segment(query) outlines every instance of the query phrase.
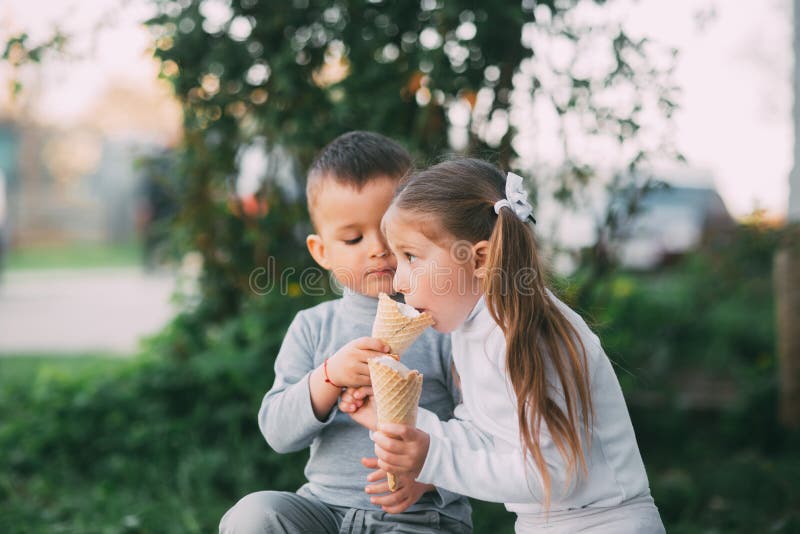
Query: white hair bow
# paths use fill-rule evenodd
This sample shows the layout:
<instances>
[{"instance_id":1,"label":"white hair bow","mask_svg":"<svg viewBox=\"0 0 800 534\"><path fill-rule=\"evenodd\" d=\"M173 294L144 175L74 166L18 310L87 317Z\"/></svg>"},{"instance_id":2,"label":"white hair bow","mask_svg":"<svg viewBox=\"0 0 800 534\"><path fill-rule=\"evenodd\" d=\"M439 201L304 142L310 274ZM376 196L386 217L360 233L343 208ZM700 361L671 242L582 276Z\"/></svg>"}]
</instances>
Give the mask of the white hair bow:
<instances>
[{"instance_id":1,"label":"white hair bow","mask_svg":"<svg viewBox=\"0 0 800 534\"><path fill-rule=\"evenodd\" d=\"M506 183L506 198L498 201L494 205L495 213L499 214L499 210L503 207L507 207L511 208L520 220L524 222L529 218L535 223L535 219L532 214L534 210L528 200L528 193L523 185L523 177L508 171Z\"/></svg>"}]
</instances>

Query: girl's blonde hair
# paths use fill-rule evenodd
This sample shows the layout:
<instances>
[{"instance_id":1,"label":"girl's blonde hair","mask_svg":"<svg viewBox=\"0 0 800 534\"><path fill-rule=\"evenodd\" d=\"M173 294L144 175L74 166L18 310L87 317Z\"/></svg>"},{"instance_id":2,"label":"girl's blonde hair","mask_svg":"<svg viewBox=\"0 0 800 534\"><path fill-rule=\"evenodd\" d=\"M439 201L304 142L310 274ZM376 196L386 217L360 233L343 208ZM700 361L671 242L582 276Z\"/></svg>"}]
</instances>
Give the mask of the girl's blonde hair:
<instances>
[{"instance_id":1,"label":"girl's blonde hair","mask_svg":"<svg viewBox=\"0 0 800 534\"><path fill-rule=\"evenodd\" d=\"M423 232L435 242L442 244L448 239L452 242L463 240L473 243L488 239L489 248L483 287L488 311L504 333L507 346L506 370L516 396L519 430L525 458L531 458L541 475L544 491L544 508L550 508L551 478L539 444L543 422L548 429L554 443L567 464L568 478L587 472L581 437L581 429L588 438L593 411L585 349L575 328L548 295L532 227L519 219L512 209L505 207L495 213L494 204L505 197L505 175L494 166L478 159L463 158L444 162L414 174L401 184L391 205L403 211L413 212ZM545 370L552 369L563 389L563 410L552 397Z\"/></svg>"}]
</instances>

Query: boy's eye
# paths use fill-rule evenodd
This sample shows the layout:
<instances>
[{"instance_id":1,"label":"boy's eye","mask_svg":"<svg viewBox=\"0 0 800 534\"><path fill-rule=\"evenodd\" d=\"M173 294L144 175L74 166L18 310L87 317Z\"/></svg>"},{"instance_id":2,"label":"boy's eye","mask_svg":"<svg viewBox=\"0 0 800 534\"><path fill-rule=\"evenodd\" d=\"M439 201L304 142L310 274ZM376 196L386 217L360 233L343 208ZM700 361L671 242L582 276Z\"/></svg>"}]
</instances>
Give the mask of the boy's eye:
<instances>
[{"instance_id":1,"label":"boy's eye","mask_svg":"<svg viewBox=\"0 0 800 534\"><path fill-rule=\"evenodd\" d=\"M418 258L414 255L409 253L405 253L405 255L408 261L411 263L415 262L417 259Z\"/></svg>"},{"instance_id":2,"label":"boy's eye","mask_svg":"<svg viewBox=\"0 0 800 534\"><path fill-rule=\"evenodd\" d=\"M363 236L362 236L355 237L357 238L347 240L343 240L345 244L350 245L354 245L360 242L361 241Z\"/></svg>"}]
</instances>

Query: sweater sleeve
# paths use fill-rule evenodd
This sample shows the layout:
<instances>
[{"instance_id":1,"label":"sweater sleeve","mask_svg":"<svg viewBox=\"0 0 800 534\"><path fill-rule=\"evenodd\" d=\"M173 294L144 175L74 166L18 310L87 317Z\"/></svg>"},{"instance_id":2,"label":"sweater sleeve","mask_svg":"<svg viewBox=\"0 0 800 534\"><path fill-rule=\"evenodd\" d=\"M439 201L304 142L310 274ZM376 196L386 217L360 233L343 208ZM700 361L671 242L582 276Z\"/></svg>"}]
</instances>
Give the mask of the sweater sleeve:
<instances>
[{"instance_id":1,"label":"sweater sleeve","mask_svg":"<svg viewBox=\"0 0 800 534\"><path fill-rule=\"evenodd\" d=\"M526 463L519 444L504 444L499 448L492 438L479 430L467 419L453 419L443 422L425 410L419 410L417 427L429 433L430 439L429 449L422 470L417 478L418 482L429 483L447 490L489 502L518 503L542 502L544 498L543 483L540 474L530 460ZM556 500L573 489L566 476L566 466L543 425L540 444L551 478L551 499ZM468 417L467 409L462 404L456 409L457 416Z\"/></svg>"},{"instance_id":2,"label":"sweater sleeve","mask_svg":"<svg viewBox=\"0 0 800 534\"><path fill-rule=\"evenodd\" d=\"M289 326L275 362L275 381L272 387L264 396L258 416L259 427L268 444L277 452L286 453L301 450L309 446L317 434L333 420L338 410L336 405L324 421L318 420L314 414L310 396L309 377L314 368L315 341L312 327L301 311Z\"/></svg>"}]
</instances>

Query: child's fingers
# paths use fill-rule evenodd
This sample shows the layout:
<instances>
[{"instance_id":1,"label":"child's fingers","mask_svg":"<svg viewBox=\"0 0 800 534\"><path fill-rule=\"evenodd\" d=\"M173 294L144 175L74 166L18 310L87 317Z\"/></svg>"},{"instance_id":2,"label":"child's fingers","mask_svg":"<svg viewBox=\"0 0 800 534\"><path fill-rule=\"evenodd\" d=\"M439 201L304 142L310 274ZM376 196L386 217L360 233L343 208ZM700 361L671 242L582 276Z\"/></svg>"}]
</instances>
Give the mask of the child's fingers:
<instances>
[{"instance_id":1,"label":"child's fingers","mask_svg":"<svg viewBox=\"0 0 800 534\"><path fill-rule=\"evenodd\" d=\"M365 488L365 492L368 494L378 494L390 492L390 489L388 485L388 482L385 478L385 473L383 481L368 485Z\"/></svg>"},{"instance_id":2,"label":"child's fingers","mask_svg":"<svg viewBox=\"0 0 800 534\"><path fill-rule=\"evenodd\" d=\"M341 403L340 401L339 406L340 411L350 414L355 414L361 407L361 403Z\"/></svg>"},{"instance_id":3,"label":"child's fingers","mask_svg":"<svg viewBox=\"0 0 800 534\"><path fill-rule=\"evenodd\" d=\"M391 504L387 503L382 506L383 511L392 514L398 514L406 511L411 506L415 504L414 495L410 488L406 492L404 487L401 491L393 493L397 494L397 501Z\"/></svg>"},{"instance_id":4,"label":"child's fingers","mask_svg":"<svg viewBox=\"0 0 800 534\"><path fill-rule=\"evenodd\" d=\"M379 458L378 463L379 468L388 473L399 474L403 472L399 467L390 463Z\"/></svg>"},{"instance_id":5,"label":"child's fingers","mask_svg":"<svg viewBox=\"0 0 800 534\"><path fill-rule=\"evenodd\" d=\"M363 386L356 389L353 393L353 397L356 399L363 399L367 397L373 396L373 388L370 386Z\"/></svg>"},{"instance_id":6,"label":"child's fingers","mask_svg":"<svg viewBox=\"0 0 800 534\"><path fill-rule=\"evenodd\" d=\"M408 440L413 436L414 427L395 423L382 423L378 425L378 429L383 433L395 436L403 440Z\"/></svg>"},{"instance_id":7,"label":"child's fingers","mask_svg":"<svg viewBox=\"0 0 800 534\"><path fill-rule=\"evenodd\" d=\"M398 474L408 471L410 463L405 456L389 452L376 445L375 450L379 460L378 464L380 468L390 473Z\"/></svg>"},{"instance_id":8,"label":"child's fingers","mask_svg":"<svg viewBox=\"0 0 800 534\"><path fill-rule=\"evenodd\" d=\"M358 411L361 407L361 403L344 403L340 402L339 409L345 413L352 414Z\"/></svg>"},{"instance_id":9,"label":"child's fingers","mask_svg":"<svg viewBox=\"0 0 800 534\"><path fill-rule=\"evenodd\" d=\"M359 407L364 403L364 396L358 396L358 392L360 388L347 388L345 392L341 394L340 401L343 402L353 404Z\"/></svg>"},{"instance_id":10,"label":"child's fingers","mask_svg":"<svg viewBox=\"0 0 800 534\"><path fill-rule=\"evenodd\" d=\"M402 441L394 437L390 437L385 433L381 431L373 433L372 439L376 446L376 452L379 447L384 450L391 453L403 453L406 449L406 444Z\"/></svg>"},{"instance_id":11,"label":"child's fingers","mask_svg":"<svg viewBox=\"0 0 800 534\"><path fill-rule=\"evenodd\" d=\"M384 507L393 507L401 505L410 499L406 488L401 488L393 492L384 495L370 497L370 501L374 504Z\"/></svg>"},{"instance_id":12,"label":"child's fingers","mask_svg":"<svg viewBox=\"0 0 800 534\"><path fill-rule=\"evenodd\" d=\"M363 465L369 469L378 469L377 458L371 457L362 457L361 460L362 465Z\"/></svg>"},{"instance_id":13,"label":"child's fingers","mask_svg":"<svg viewBox=\"0 0 800 534\"><path fill-rule=\"evenodd\" d=\"M382 478L386 478L386 474L378 465L378 458L361 458L361 464L368 469L376 469L366 477L368 481L373 482Z\"/></svg>"},{"instance_id":14,"label":"child's fingers","mask_svg":"<svg viewBox=\"0 0 800 534\"><path fill-rule=\"evenodd\" d=\"M370 472L367 476L367 482L374 482L386 479L386 472L379 468L377 458L364 458L366 457L360 459L363 466L374 471Z\"/></svg>"},{"instance_id":15,"label":"child's fingers","mask_svg":"<svg viewBox=\"0 0 800 534\"><path fill-rule=\"evenodd\" d=\"M370 376L366 368L363 372L358 369L353 369L346 379L349 386L354 390L361 387L367 386L371 384ZM351 395L349 399L350 403L354 400Z\"/></svg>"},{"instance_id":16,"label":"child's fingers","mask_svg":"<svg viewBox=\"0 0 800 534\"><path fill-rule=\"evenodd\" d=\"M355 346L360 349L365 350L372 351L380 353L388 353L391 351L391 347L386 343L380 339L369 337L363 337L356 340Z\"/></svg>"},{"instance_id":17,"label":"child's fingers","mask_svg":"<svg viewBox=\"0 0 800 534\"><path fill-rule=\"evenodd\" d=\"M387 478L386 472L381 469L377 468L377 458L376 461L376 470L370 473L367 477L367 482L375 482L388 479Z\"/></svg>"}]
</instances>

